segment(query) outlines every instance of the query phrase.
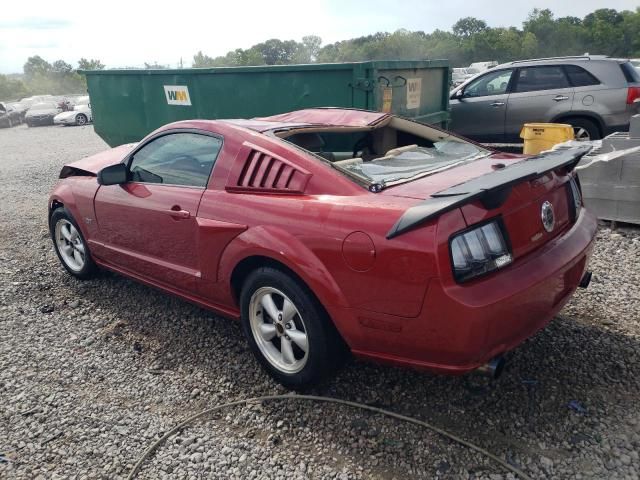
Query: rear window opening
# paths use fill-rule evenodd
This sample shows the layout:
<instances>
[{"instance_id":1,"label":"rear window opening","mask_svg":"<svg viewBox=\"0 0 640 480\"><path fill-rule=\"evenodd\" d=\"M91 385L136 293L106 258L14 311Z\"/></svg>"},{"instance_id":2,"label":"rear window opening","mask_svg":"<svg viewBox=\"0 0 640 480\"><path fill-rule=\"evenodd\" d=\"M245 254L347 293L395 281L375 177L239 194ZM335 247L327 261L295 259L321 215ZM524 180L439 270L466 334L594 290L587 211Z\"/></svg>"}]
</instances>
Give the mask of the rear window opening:
<instances>
[{"instance_id":1,"label":"rear window opening","mask_svg":"<svg viewBox=\"0 0 640 480\"><path fill-rule=\"evenodd\" d=\"M628 62L620 63L620 67L628 83L640 83L640 74L636 68L631 64L633 63L626 61Z\"/></svg>"},{"instance_id":2,"label":"rear window opening","mask_svg":"<svg viewBox=\"0 0 640 480\"><path fill-rule=\"evenodd\" d=\"M301 148L317 155L348 176L369 187L376 186L375 190L416 179L459 164L487 156L492 152L486 149L445 132L411 121L394 117L382 125L370 128L307 128L303 130L280 132L278 136Z\"/></svg>"}]
</instances>

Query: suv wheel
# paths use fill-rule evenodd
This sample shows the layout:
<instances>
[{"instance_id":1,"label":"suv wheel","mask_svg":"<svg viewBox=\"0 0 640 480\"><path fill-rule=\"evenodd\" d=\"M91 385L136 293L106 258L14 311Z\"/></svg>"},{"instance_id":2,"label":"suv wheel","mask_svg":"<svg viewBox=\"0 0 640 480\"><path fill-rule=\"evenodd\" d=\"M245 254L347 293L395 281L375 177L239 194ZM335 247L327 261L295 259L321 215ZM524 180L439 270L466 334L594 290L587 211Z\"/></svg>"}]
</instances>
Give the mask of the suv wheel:
<instances>
[{"instance_id":1,"label":"suv wheel","mask_svg":"<svg viewBox=\"0 0 640 480\"><path fill-rule=\"evenodd\" d=\"M568 121L573 127L575 140L580 141L584 141L597 140L601 139L601 135L598 127L594 121L584 118L576 118L574 119L569 119Z\"/></svg>"},{"instance_id":2,"label":"suv wheel","mask_svg":"<svg viewBox=\"0 0 640 480\"><path fill-rule=\"evenodd\" d=\"M344 344L324 310L312 294L298 282L282 271L267 266L252 272L244 283L240 298L242 327L252 351L264 369L277 381L286 387L294 389L303 389L315 385L334 372L343 357Z\"/></svg>"}]
</instances>

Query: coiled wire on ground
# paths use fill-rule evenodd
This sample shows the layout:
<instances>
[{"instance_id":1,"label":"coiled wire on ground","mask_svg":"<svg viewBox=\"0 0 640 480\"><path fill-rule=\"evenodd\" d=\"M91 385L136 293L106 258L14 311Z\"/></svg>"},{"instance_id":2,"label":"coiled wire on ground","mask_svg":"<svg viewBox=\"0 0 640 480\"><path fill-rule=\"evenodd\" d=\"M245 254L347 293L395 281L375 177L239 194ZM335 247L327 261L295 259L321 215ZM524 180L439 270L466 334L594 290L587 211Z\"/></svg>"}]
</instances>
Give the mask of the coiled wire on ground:
<instances>
[{"instance_id":1,"label":"coiled wire on ground","mask_svg":"<svg viewBox=\"0 0 640 480\"><path fill-rule=\"evenodd\" d=\"M524 480L533 480L528 475L495 455L480 447L440 428L423 421L387 410L380 408L356 402L336 398L310 395L285 394L255 397L233 401L210 408L189 417L174 427L153 443L148 446L128 475L127 480L132 480L137 475L145 461L170 437L180 431L193 422L214 412L227 408L235 406L274 401L299 401L333 403L347 406L380 414L406 422L421 426L437 433L453 441L479 453L491 459Z\"/></svg>"}]
</instances>

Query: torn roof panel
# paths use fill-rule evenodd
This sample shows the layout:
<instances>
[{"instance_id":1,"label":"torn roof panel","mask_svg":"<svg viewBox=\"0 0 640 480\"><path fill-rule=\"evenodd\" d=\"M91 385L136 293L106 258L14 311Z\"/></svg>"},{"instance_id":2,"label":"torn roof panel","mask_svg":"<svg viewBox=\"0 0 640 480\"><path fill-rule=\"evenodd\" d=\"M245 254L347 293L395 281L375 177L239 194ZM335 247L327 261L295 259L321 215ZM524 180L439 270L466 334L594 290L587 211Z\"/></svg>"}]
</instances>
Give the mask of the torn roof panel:
<instances>
[{"instance_id":1,"label":"torn roof panel","mask_svg":"<svg viewBox=\"0 0 640 480\"><path fill-rule=\"evenodd\" d=\"M389 116L389 114L380 112L376 112L354 109L328 108L312 108L272 116L252 119L255 121L273 122L290 123L295 123L307 125L318 125L352 127L362 127L374 125L381 121Z\"/></svg>"}]
</instances>

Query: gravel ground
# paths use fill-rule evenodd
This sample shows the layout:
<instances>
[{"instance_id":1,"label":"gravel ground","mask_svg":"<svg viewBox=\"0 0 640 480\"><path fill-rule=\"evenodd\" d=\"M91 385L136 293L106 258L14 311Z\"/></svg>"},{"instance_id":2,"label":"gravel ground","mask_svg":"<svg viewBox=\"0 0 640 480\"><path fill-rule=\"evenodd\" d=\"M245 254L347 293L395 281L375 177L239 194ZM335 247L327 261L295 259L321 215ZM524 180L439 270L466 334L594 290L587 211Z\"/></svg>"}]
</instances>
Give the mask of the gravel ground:
<instances>
[{"instance_id":1,"label":"gravel ground","mask_svg":"<svg viewBox=\"0 0 640 480\"><path fill-rule=\"evenodd\" d=\"M0 478L40 479L73 478L124 478L146 446L187 416L217 404L244 397L286 393L262 373L247 348L239 325L113 274L103 273L93 281L79 282L65 273L55 257L46 227L46 198L63 163L106 148L90 127L46 127L29 129L22 126L0 131L0 463ZM536 478L638 478L640 467L640 347L640 230L628 228L614 231L601 227L592 266L594 277L590 289L579 293L549 326L514 352L504 376L496 383L474 376L453 378L350 362L333 382L311 393L369 403L430 422L486 448ZM169 440L145 464L138 478L313 479L515 478L490 460L429 431L344 406L279 402L233 408L197 422Z\"/></svg>"}]
</instances>

